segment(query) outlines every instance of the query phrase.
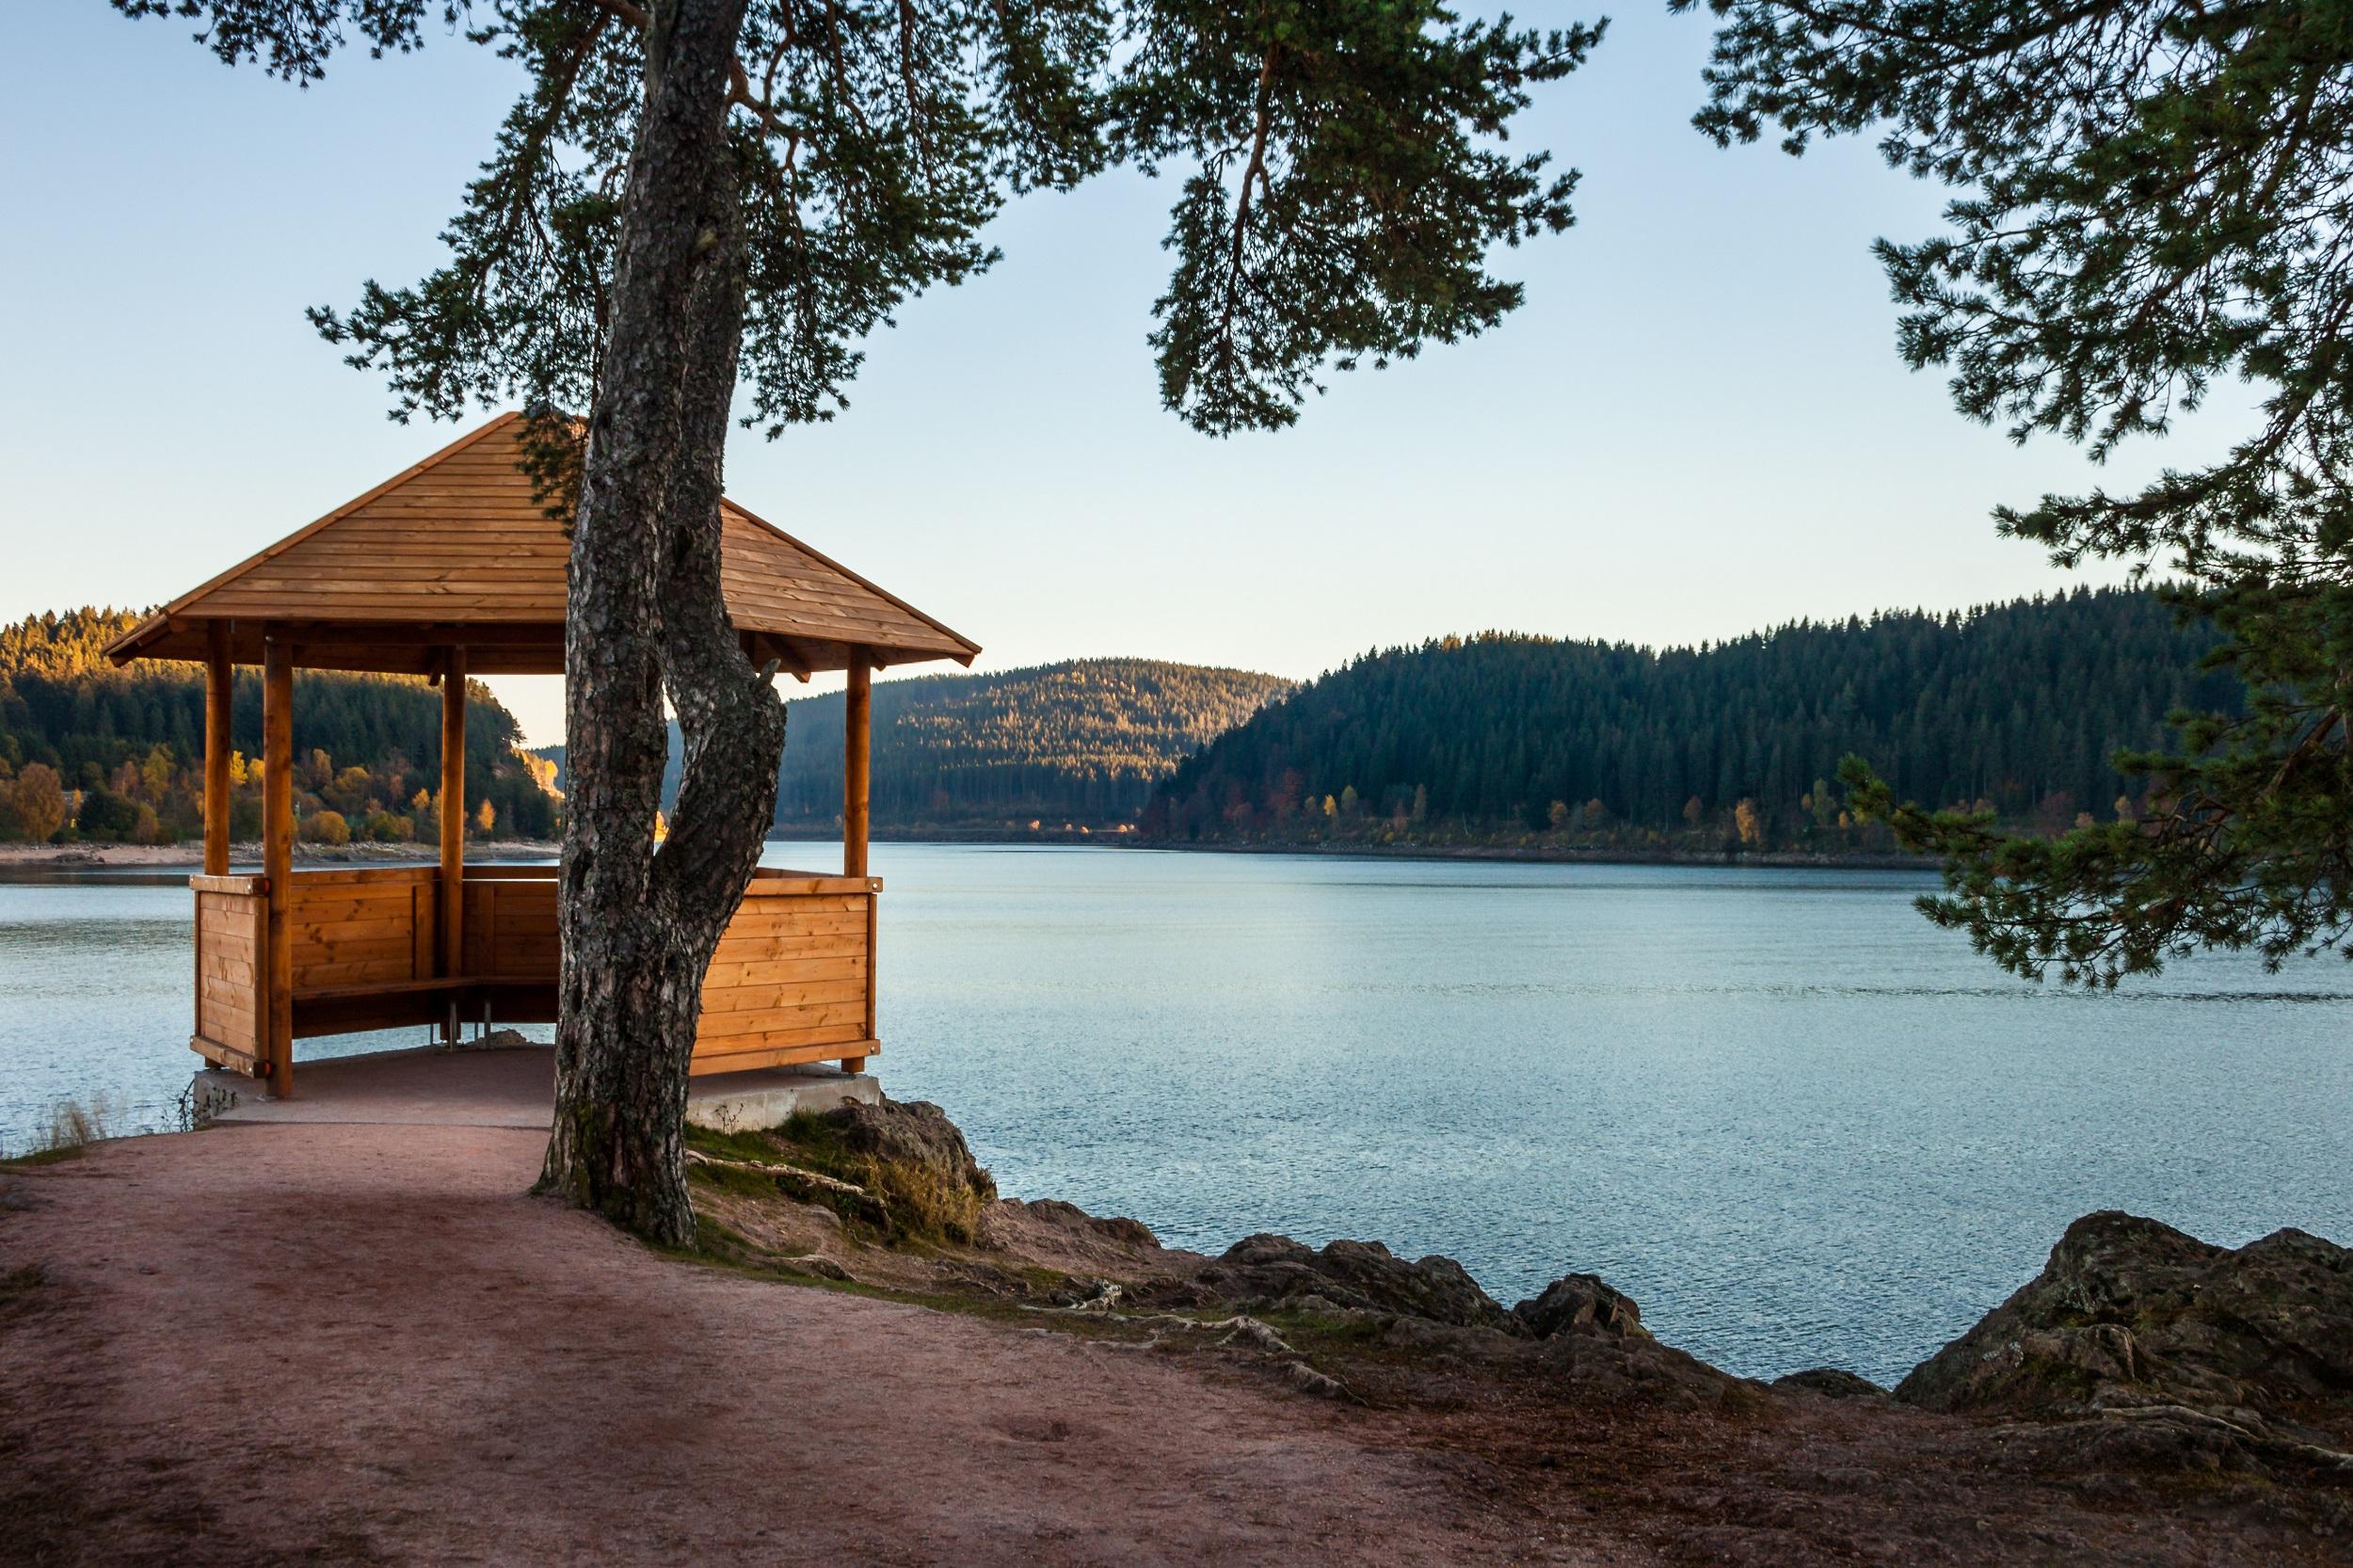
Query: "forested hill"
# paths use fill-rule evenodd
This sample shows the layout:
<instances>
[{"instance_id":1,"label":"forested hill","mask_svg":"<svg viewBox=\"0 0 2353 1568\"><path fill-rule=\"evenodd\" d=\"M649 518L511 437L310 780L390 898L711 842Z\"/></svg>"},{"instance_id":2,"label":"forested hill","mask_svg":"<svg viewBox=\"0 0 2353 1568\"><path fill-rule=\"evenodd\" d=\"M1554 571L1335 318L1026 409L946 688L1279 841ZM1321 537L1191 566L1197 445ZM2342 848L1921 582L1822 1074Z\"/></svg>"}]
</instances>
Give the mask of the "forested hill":
<instances>
[{"instance_id":1,"label":"forested hill","mask_svg":"<svg viewBox=\"0 0 2353 1568\"><path fill-rule=\"evenodd\" d=\"M2052 828L2143 808L2107 761L2115 750L2164 744L2166 713L2179 706L2232 707L2235 682L2196 670L2212 634L2184 628L2147 593L2085 590L1953 614L1895 613L1829 624L1801 622L1706 648L1666 650L1496 633L1372 653L1291 693L1178 767L1154 795L1142 822L1144 836L1180 841L1517 843L1605 849L1873 848L1877 840L1844 819L1834 776L1844 754L1863 754L1906 796L1930 805L1985 802L2009 821Z\"/></svg>"},{"instance_id":2,"label":"forested hill","mask_svg":"<svg viewBox=\"0 0 2353 1568\"><path fill-rule=\"evenodd\" d=\"M1291 683L1269 675L1140 659L1087 659L1001 672L936 675L875 683L871 804L874 829L1027 830L1031 824L1108 826L1134 821L1157 782L1183 758L1249 716ZM842 798L843 696L833 692L791 701L776 818L779 826L826 828L837 823ZM664 808L676 799L680 748L674 725ZM561 747L540 753L561 762Z\"/></svg>"},{"instance_id":3,"label":"forested hill","mask_svg":"<svg viewBox=\"0 0 2353 1568\"><path fill-rule=\"evenodd\" d=\"M200 665L143 660L119 670L103 660L104 646L144 617L138 611L82 608L0 627L0 840L169 841L200 835L204 691ZM416 678L298 671L294 683L294 792L300 832L314 841L431 840L438 831L440 695ZM548 789L552 772L517 750L517 722L485 687L469 683L466 814L471 833L544 839L556 833L559 801ZM232 827L240 840L257 838L261 821L261 685L258 670L239 670L232 696Z\"/></svg>"}]
</instances>

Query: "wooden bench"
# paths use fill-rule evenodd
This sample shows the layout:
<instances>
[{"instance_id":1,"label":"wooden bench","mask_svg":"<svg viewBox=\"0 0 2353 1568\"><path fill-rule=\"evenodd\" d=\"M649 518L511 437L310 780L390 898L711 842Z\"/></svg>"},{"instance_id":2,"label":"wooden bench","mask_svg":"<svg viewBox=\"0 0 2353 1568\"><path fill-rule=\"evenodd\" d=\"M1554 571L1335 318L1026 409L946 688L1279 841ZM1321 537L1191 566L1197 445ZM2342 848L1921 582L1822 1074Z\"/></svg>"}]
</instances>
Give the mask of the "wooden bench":
<instances>
[{"instance_id":1,"label":"wooden bench","mask_svg":"<svg viewBox=\"0 0 2353 1568\"><path fill-rule=\"evenodd\" d=\"M455 1022L478 1016L486 1023L551 1022L555 1020L557 986L552 979L473 975L367 982L297 988L292 994L296 1037L418 1025L450 1028Z\"/></svg>"}]
</instances>

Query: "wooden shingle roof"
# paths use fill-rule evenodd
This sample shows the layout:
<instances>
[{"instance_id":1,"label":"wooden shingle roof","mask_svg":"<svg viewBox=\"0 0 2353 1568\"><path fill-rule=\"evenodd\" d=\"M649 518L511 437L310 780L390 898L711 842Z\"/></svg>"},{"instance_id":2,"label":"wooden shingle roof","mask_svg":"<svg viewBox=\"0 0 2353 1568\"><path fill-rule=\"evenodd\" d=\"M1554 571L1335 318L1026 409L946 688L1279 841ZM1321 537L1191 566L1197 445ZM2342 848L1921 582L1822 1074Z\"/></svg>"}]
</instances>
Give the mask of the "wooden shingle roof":
<instances>
[{"instance_id":1,"label":"wooden shingle roof","mask_svg":"<svg viewBox=\"0 0 2353 1568\"><path fill-rule=\"evenodd\" d=\"M178 599L108 647L109 658L203 660L210 623L228 622L233 659L258 664L264 624L284 625L305 667L428 673L440 648L462 645L472 675L562 672L568 543L561 522L546 515L520 468L520 414L508 413L492 420L411 468ZM723 504L722 578L729 617L756 661L776 658L796 674L845 667L861 653L878 667L946 658L968 664L980 650L976 644L728 501Z\"/></svg>"}]
</instances>

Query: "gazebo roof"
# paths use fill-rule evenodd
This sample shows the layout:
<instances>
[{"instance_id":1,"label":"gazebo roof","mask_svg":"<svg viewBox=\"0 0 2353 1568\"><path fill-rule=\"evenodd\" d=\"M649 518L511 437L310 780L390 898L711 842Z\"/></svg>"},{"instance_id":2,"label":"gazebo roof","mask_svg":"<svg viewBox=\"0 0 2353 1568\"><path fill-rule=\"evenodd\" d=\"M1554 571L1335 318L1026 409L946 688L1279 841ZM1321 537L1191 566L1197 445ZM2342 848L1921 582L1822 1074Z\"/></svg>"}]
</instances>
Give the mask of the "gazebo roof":
<instances>
[{"instance_id":1,"label":"gazebo roof","mask_svg":"<svg viewBox=\"0 0 2353 1568\"><path fill-rule=\"evenodd\" d=\"M285 626L305 667L424 673L438 669L436 648L463 646L471 675L562 672L568 544L562 523L545 513L519 464L520 414L503 414L406 471L178 599L107 648L117 664L136 659L204 660L210 622L228 622L232 659L260 663L264 624ZM844 668L860 653L877 667L948 658L969 665L979 646L728 500L723 503L723 584L728 616L755 660L776 658L796 674Z\"/></svg>"}]
</instances>

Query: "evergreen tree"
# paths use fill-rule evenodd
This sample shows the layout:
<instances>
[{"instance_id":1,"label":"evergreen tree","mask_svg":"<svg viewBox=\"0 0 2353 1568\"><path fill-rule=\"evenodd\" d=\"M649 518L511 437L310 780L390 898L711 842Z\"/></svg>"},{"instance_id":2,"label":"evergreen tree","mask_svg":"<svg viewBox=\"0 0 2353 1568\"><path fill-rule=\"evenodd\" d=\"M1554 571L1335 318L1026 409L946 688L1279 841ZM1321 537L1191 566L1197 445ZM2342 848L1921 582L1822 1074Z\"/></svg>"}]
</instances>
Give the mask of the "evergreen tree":
<instances>
[{"instance_id":1,"label":"evergreen tree","mask_svg":"<svg viewBox=\"0 0 2353 1568\"><path fill-rule=\"evenodd\" d=\"M1946 616L1902 612L1831 624L1801 622L1702 648L1649 649L1495 632L1371 653L1271 703L1181 763L1156 791L1142 821L1148 835L1187 840L1296 840L1320 831L1495 842L1539 831L1597 846L1704 849L1744 836L1731 813L1751 800L1750 847L1844 850L1893 846L1839 820L1850 808L1831 778L1848 753L1865 754L1911 794L1946 806L1985 801L2004 821L2026 826L2052 797L2109 802L2131 781L2110 767L2110 751L2154 744L2171 707L2233 702L2233 681L2199 667L2214 635L2178 623L2146 592L2087 591ZM1411 801L1402 829L1386 811L1366 822L1344 809L1351 786L1369 801ZM1246 828L1204 803L1234 797L1264 805ZM1326 808L1302 820L1283 808L1302 795Z\"/></svg>"},{"instance_id":2,"label":"evergreen tree","mask_svg":"<svg viewBox=\"0 0 2353 1568\"><path fill-rule=\"evenodd\" d=\"M1891 163L1956 188L1945 234L1878 248L1904 314L1898 348L1913 367L1946 366L1959 411L2024 439L2053 434L2104 457L2136 437L2160 436L2216 386L2243 381L2262 399L2252 431L2221 458L2115 495L2102 489L1996 513L2001 531L2045 544L2061 566L2103 557L2171 571L2170 602L2220 632L2210 667L2237 678L2243 699L2185 709L2172 744L2119 760L2153 779L2149 810L2135 821L2091 824L2054 842L2005 833L1974 814L1924 810L1858 762L1847 772L1864 805L1913 843L1948 856L1947 896L1926 906L2014 972L2105 984L2201 946L2256 947L2274 965L2295 952L2353 951L2353 767L2345 720L2353 688L2353 255L2344 244L2353 214L2353 36L2335 10L2297 5L2209 6L2186 0L2104 0L2039 8L1922 0L1706 0L1721 22L1700 128L1723 143L1777 132L1792 153L1818 136L1875 133Z\"/></svg>"}]
</instances>

